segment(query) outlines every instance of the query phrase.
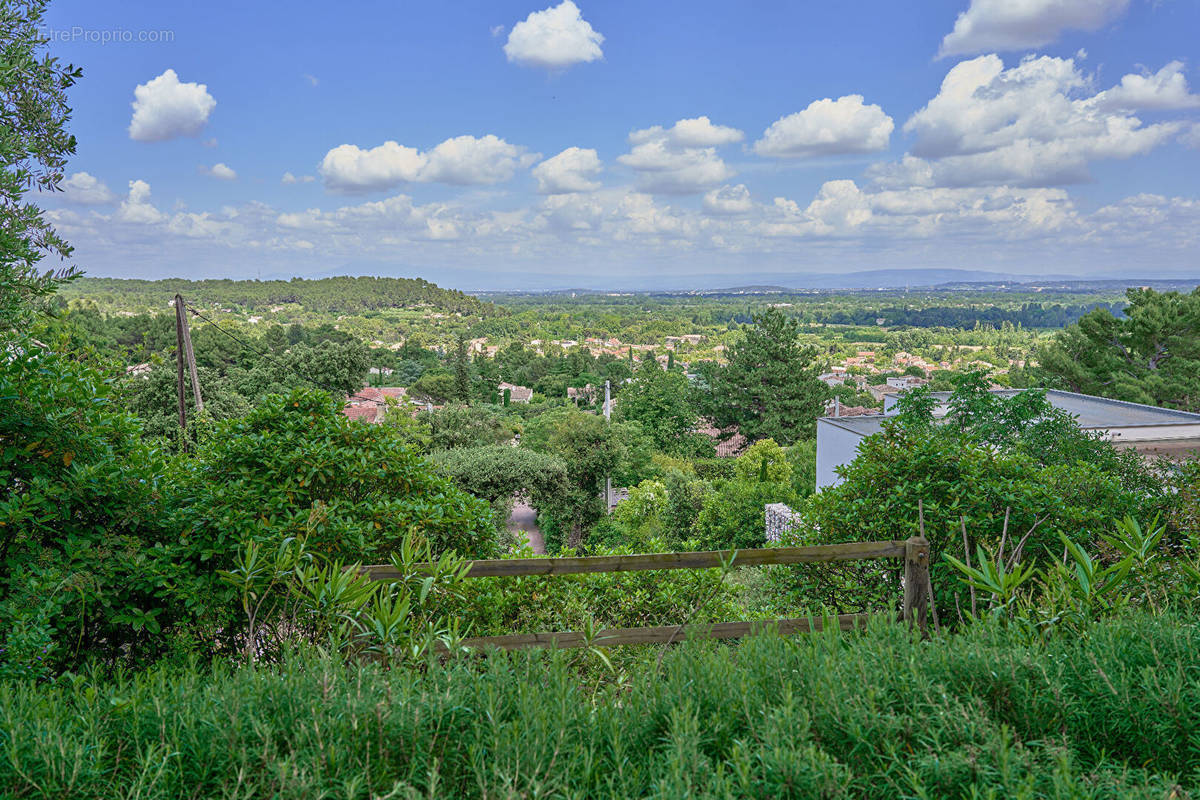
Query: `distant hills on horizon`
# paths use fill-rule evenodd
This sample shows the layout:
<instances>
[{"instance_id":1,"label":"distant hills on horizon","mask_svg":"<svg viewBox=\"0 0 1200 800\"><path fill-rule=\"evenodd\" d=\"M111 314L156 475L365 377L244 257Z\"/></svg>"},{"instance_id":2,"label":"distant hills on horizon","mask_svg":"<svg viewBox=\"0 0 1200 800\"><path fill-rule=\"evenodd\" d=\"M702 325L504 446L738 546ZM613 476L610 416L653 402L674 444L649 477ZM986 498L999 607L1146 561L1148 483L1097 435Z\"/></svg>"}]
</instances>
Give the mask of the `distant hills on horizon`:
<instances>
[{"instance_id":1,"label":"distant hills on horizon","mask_svg":"<svg viewBox=\"0 0 1200 800\"><path fill-rule=\"evenodd\" d=\"M840 273L746 273L735 275L640 276L636 278L596 275L586 277L525 273L518 285L505 285L509 279L502 273L483 273L470 269L399 269L393 266L358 264L305 276L268 275L261 279L199 279L197 285L259 284L264 289L267 284L354 278L392 278L476 296L563 294L702 294L709 295L790 293L810 291L860 291L908 289L971 290L999 290L1013 288L1077 291L1087 287L1105 290L1144 285L1162 289L1188 290L1200 284L1200 268L1195 276L1165 275L1156 277L1107 275L1087 277L1064 274L1032 275L997 271L944 268L914 268L863 270ZM192 283L174 276L149 282L143 279L97 276L93 279L129 281L129 285L179 282Z\"/></svg>"},{"instance_id":2,"label":"distant hills on horizon","mask_svg":"<svg viewBox=\"0 0 1200 800\"><path fill-rule=\"evenodd\" d=\"M647 274L635 276L607 274L601 271L571 276L541 272L525 272L518 277L502 272L469 268L429 269L409 268L368 262L343 265L339 268L306 277L310 279L348 275L368 275L423 278L443 287L457 289L472 294L508 294L645 292L664 293L702 292L707 293L767 293L771 291L901 289L906 288L984 288L978 285L1018 284L1057 285L1070 282L1105 283L1112 285L1200 284L1200 266L1194 276L1164 275L1152 279L1141 276L1104 275L1088 277L1059 273L1024 274L1012 272L950 268L907 268L805 273L772 271L716 274L662 275Z\"/></svg>"},{"instance_id":3,"label":"distant hills on horizon","mask_svg":"<svg viewBox=\"0 0 1200 800\"><path fill-rule=\"evenodd\" d=\"M1109 289L1146 285L1161 289L1190 289L1200 284L1200 277L1191 278L1171 277L1088 278L1063 274L1036 276L973 270L943 269L891 269L862 271L838 274L782 275L759 276L762 280L743 284L722 286L710 281L707 285L679 280L680 285L650 288L613 286L608 288L577 286L550 289L464 290L471 294L482 295L526 294L607 294L611 293L712 294L770 294L812 291L858 291L907 289L976 290L1011 288L1067 290L1084 286Z\"/></svg>"}]
</instances>

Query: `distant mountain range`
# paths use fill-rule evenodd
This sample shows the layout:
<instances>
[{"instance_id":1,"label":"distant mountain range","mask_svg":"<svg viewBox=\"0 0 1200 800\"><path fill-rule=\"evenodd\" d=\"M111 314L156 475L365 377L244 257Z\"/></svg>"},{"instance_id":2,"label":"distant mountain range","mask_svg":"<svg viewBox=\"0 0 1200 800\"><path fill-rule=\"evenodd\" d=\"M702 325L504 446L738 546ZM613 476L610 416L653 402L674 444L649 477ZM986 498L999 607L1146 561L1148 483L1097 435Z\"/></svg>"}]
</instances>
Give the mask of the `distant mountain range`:
<instances>
[{"instance_id":1,"label":"distant mountain range","mask_svg":"<svg viewBox=\"0 0 1200 800\"><path fill-rule=\"evenodd\" d=\"M500 271L469 268L420 268L368 262L357 262L304 277L313 278L353 275L422 278L445 288L459 289L471 293L570 293L649 292L760 293L805 290L928 288L985 288L1016 284L1031 284L1050 288L1067 283L1108 284L1114 287L1126 285L1200 283L1200 270L1195 278L1174 275L1152 279L1140 276L1121 277L1110 275L1086 277L1055 273L1022 274L1006 272L947 268L883 269L834 273L743 272L735 274L646 275L628 276L598 270L586 275L566 275L548 272L525 272L517 274Z\"/></svg>"}]
</instances>

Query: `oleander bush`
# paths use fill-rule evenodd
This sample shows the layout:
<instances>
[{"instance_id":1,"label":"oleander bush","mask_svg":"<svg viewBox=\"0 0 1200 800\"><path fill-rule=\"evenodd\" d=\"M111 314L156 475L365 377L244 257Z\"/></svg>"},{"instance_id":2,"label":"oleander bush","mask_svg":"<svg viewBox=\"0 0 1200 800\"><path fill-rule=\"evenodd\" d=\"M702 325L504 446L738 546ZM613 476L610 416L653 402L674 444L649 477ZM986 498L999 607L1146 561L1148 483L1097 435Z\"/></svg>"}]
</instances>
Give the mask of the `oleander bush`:
<instances>
[{"instance_id":1,"label":"oleander bush","mask_svg":"<svg viewBox=\"0 0 1200 800\"><path fill-rule=\"evenodd\" d=\"M505 797L952 798L1188 798L1200 788L1200 624L1193 618L1137 614L1096 624L1086 635L1031 643L1008 627L982 623L952 636L923 642L899 624L878 624L861 634L830 632L786 638L762 634L732 646L699 641L669 650L660 664L644 662L631 672L594 685L580 678L571 652L518 654L462 659L416 672L348 662L307 651L270 668L194 668L123 675L105 681L86 674L64 676L50 686L0 683L0 795L31 798L328 797L346 798Z\"/></svg>"}]
</instances>

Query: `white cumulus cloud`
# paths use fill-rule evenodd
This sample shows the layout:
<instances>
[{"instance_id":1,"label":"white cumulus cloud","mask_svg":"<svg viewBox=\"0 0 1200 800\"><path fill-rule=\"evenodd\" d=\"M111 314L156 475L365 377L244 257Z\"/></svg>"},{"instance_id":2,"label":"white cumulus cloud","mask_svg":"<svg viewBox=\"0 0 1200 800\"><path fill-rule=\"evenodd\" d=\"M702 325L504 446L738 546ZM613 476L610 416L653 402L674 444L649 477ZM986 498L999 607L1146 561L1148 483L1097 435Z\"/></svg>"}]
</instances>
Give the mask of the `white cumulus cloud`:
<instances>
[{"instance_id":1,"label":"white cumulus cloud","mask_svg":"<svg viewBox=\"0 0 1200 800\"><path fill-rule=\"evenodd\" d=\"M702 191L731 178L734 174L717 153L716 147L741 140L744 134L738 129L715 125L706 117L680 120L670 128L659 126L634 131L629 136L632 151L617 158L620 163L638 172L640 187L645 191L655 193L693 193Z\"/></svg>"},{"instance_id":2,"label":"white cumulus cloud","mask_svg":"<svg viewBox=\"0 0 1200 800\"><path fill-rule=\"evenodd\" d=\"M744 132L733 127L714 125L706 115L695 118L678 120L670 129L664 129L660 126L654 126L648 129L637 131L631 135L630 140L633 144L664 138L673 146L682 148L689 147L713 147L735 143L744 140Z\"/></svg>"},{"instance_id":3,"label":"white cumulus cloud","mask_svg":"<svg viewBox=\"0 0 1200 800\"><path fill-rule=\"evenodd\" d=\"M1184 64L1180 61L1171 61L1156 73L1126 74L1117 86L1096 95L1093 99L1093 105L1102 110L1144 111L1162 111L1195 108L1200 106L1200 96L1190 92L1184 70Z\"/></svg>"},{"instance_id":4,"label":"white cumulus cloud","mask_svg":"<svg viewBox=\"0 0 1200 800\"><path fill-rule=\"evenodd\" d=\"M289 171L284 173L281 179L281 183L285 185L289 185L301 183L311 183L316 179L311 175L303 175L297 176Z\"/></svg>"},{"instance_id":5,"label":"white cumulus cloud","mask_svg":"<svg viewBox=\"0 0 1200 800\"><path fill-rule=\"evenodd\" d=\"M386 189L403 182L415 181L426 164L426 157L415 148L407 147L390 140L372 149L363 149L351 144L340 145L327 152L319 168L326 187L337 192L364 192Z\"/></svg>"},{"instance_id":6,"label":"white cumulus cloud","mask_svg":"<svg viewBox=\"0 0 1200 800\"><path fill-rule=\"evenodd\" d=\"M206 167L202 168L202 172L208 176L222 180L231 181L237 179L237 172L223 163L219 162L210 167Z\"/></svg>"},{"instance_id":7,"label":"white cumulus cloud","mask_svg":"<svg viewBox=\"0 0 1200 800\"><path fill-rule=\"evenodd\" d=\"M525 153L525 149L490 134L479 138L467 135L447 139L426 153L390 140L372 149L363 149L353 144L342 144L328 151L319 168L327 190L343 193L357 193L384 190L406 182L440 182L459 185L493 184L511 179L518 167L526 167L540 156Z\"/></svg>"},{"instance_id":8,"label":"white cumulus cloud","mask_svg":"<svg viewBox=\"0 0 1200 800\"><path fill-rule=\"evenodd\" d=\"M952 31L943 38L939 56L971 55L989 51L1007 51L1037 48L1054 42L1064 30L1095 31L1123 14L1129 5L1129 0L971 0L969 7L957 17Z\"/></svg>"},{"instance_id":9,"label":"white cumulus cloud","mask_svg":"<svg viewBox=\"0 0 1200 800\"><path fill-rule=\"evenodd\" d=\"M754 209L754 204L747 187L743 184L729 185L708 191L703 198L703 207L709 214L724 215L735 215L748 213Z\"/></svg>"},{"instance_id":10,"label":"white cumulus cloud","mask_svg":"<svg viewBox=\"0 0 1200 800\"><path fill-rule=\"evenodd\" d=\"M165 215L154 206L149 200L151 191L149 184L141 180L130 180L129 185L129 193L116 212L115 217L120 222L145 225L159 223L166 219Z\"/></svg>"},{"instance_id":11,"label":"white cumulus cloud","mask_svg":"<svg viewBox=\"0 0 1200 800\"><path fill-rule=\"evenodd\" d=\"M542 194L558 194L595 191L602 184L592 179L601 172L603 167L596 150L570 147L536 165L531 171L538 184L538 192Z\"/></svg>"},{"instance_id":12,"label":"white cumulus cloud","mask_svg":"<svg viewBox=\"0 0 1200 800\"><path fill-rule=\"evenodd\" d=\"M116 197L102 181L87 172L81 171L71 175L61 182L60 187L63 191L62 198L69 203L79 205L101 205L114 202Z\"/></svg>"},{"instance_id":13,"label":"white cumulus cloud","mask_svg":"<svg viewBox=\"0 0 1200 800\"><path fill-rule=\"evenodd\" d=\"M525 20L514 24L503 48L509 62L557 71L576 64L600 60L603 56L601 45L605 39L582 16L581 11L572 0L564 0L560 5L531 13Z\"/></svg>"},{"instance_id":14,"label":"white cumulus cloud","mask_svg":"<svg viewBox=\"0 0 1200 800\"><path fill-rule=\"evenodd\" d=\"M523 147L513 145L494 135L489 134L482 137L464 135L445 140L426 154L427 161L419 176L420 180L462 185L492 184L506 181L512 178L518 167L527 166L540 156L525 154Z\"/></svg>"},{"instance_id":15,"label":"white cumulus cloud","mask_svg":"<svg viewBox=\"0 0 1200 800\"><path fill-rule=\"evenodd\" d=\"M162 141L184 136L194 136L199 134L216 104L206 85L193 82L181 83L174 69L167 69L164 73L144 84L138 85L134 91L133 114L128 130L130 138L137 141Z\"/></svg>"},{"instance_id":16,"label":"white cumulus cloud","mask_svg":"<svg viewBox=\"0 0 1200 800\"><path fill-rule=\"evenodd\" d=\"M847 95L834 100L827 98L812 102L805 110L784 117L771 124L754 146L755 152L763 156L786 157L805 157L876 152L887 148L894 125L893 119L876 104L866 105L862 95Z\"/></svg>"},{"instance_id":17,"label":"white cumulus cloud","mask_svg":"<svg viewBox=\"0 0 1200 800\"><path fill-rule=\"evenodd\" d=\"M994 185L1047 186L1088 180L1091 160L1123 159L1149 152L1182 130L1182 121L1167 121L1146 125L1127 108L1135 104L1161 109L1187 96L1186 84L1173 80L1171 69L1132 83L1125 80L1114 89L1089 96L1083 94L1091 83L1070 58L1029 57L1007 70L998 55L987 55L956 64L947 74L937 95L905 123L904 130L916 136L909 158L899 164L874 167L870 172L881 185L900 185L921 175L920 183L953 186Z\"/></svg>"}]
</instances>

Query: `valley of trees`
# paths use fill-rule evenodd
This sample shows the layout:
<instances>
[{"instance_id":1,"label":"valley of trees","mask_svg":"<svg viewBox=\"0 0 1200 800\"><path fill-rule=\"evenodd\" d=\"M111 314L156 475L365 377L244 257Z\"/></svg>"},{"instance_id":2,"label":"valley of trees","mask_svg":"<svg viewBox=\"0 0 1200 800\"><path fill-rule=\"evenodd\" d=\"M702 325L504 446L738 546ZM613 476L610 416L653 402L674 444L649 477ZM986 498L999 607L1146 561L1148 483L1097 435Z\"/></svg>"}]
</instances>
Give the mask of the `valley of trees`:
<instances>
[{"instance_id":1,"label":"valley of trees","mask_svg":"<svg viewBox=\"0 0 1200 800\"><path fill-rule=\"evenodd\" d=\"M417 280L127 282L80 277L36 196L57 186L76 147L65 93L82 75L48 56L40 1L0 4L0 116L0 508L0 795L16 797L1021 797L1188 797L1200 790L1200 628L1200 460L1154 464L1081 429L1035 389L1006 397L989 391L993 381L1063 388L1195 411L1200 400L1200 291L1131 290L1126 296L959 291L733 296L469 296ZM730 560L721 569L468 578L466 560L534 556L505 523L515 498L534 504L550 556L717 550L928 538L933 622L927 635L896 621L901 567L895 560L755 568ZM831 489L815 492L815 420L832 398L861 402L858 390L820 380L829 365L867 351L888 364L902 351L938 363L930 385L910 390ZM782 636L768 630L740 641L604 647L600 630L870 612L867 629ZM178 426L174 292L186 297L204 410L187 391L188 426ZM464 636L581 630L585 648L483 653L462 647ZM768 543L763 506L779 502L795 510L795 529ZM368 384L405 388L404 396L362 398ZM349 418L347 400L377 410L374 423ZM934 418L933 388L952 392L945 418ZM611 512L604 499L607 481L629 493ZM531 389L528 403L500 390L502 381ZM386 565L388 580L370 581L362 565ZM609 420L602 409L605 380L617 401ZM716 456L736 434L743 449Z\"/></svg>"}]
</instances>

